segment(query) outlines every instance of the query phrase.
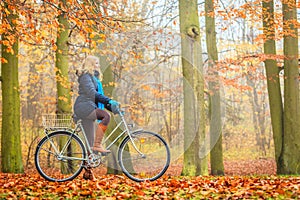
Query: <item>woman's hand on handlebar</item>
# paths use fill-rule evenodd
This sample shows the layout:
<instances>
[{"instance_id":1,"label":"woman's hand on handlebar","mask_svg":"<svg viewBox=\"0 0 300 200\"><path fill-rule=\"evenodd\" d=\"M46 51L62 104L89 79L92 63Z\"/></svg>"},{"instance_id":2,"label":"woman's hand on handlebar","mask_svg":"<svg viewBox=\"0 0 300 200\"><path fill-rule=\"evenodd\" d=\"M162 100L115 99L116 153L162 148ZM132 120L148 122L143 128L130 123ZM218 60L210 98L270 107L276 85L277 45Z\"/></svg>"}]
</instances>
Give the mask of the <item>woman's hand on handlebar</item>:
<instances>
[{"instance_id":1,"label":"woman's hand on handlebar","mask_svg":"<svg viewBox=\"0 0 300 200\"><path fill-rule=\"evenodd\" d=\"M111 110L114 114L118 114L119 112L120 107L120 103L114 100L110 100L109 103L111 106Z\"/></svg>"}]
</instances>

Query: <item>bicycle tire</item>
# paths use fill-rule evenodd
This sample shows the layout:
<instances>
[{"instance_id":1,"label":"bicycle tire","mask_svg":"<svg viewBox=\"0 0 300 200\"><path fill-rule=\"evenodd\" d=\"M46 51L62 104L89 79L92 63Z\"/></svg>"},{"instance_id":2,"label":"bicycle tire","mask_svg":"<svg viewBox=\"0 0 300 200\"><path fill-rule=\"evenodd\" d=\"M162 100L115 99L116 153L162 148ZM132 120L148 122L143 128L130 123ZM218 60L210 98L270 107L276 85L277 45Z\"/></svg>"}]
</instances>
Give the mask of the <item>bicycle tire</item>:
<instances>
[{"instance_id":1,"label":"bicycle tire","mask_svg":"<svg viewBox=\"0 0 300 200\"><path fill-rule=\"evenodd\" d=\"M134 148L129 136L124 138L121 144L118 152L118 156L119 164L124 174L129 178L134 181L138 182L142 182L148 180L153 181L161 177L165 173L169 166L170 162L170 151L168 146L165 140L159 135L155 133L147 131L139 131L131 134L131 135L138 150L144 154L142 157Z\"/></svg>"},{"instance_id":2,"label":"bicycle tire","mask_svg":"<svg viewBox=\"0 0 300 200\"><path fill-rule=\"evenodd\" d=\"M62 182L71 180L77 177L81 172L83 168L83 163L86 156L85 146L79 137L75 135L70 132L61 130L63 131L59 131L53 132L41 139L37 146L35 154L35 165L37 170L42 177L49 181ZM63 157L59 156L56 151L55 153L54 147L61 153ZM61 152L63 148L65 145L65 151ZM63 142L64 145L58 145Z\"/></svg>"}]
</instances>

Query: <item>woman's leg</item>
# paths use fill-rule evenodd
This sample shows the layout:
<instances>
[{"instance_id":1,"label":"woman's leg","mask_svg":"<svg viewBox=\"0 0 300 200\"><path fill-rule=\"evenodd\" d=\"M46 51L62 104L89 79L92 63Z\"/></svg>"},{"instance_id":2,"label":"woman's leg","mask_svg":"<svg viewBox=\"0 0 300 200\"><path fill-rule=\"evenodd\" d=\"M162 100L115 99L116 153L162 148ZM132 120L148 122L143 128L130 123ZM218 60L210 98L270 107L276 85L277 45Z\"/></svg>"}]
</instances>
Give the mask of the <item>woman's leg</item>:
<instances>
[{"instance_id":1,"label":"woman's leg","mask_svg":"<svg viewBox=\"0 0 300 200\"><path fill-rule=\"evenodd\" d=\"M95 120L88 119L84 119L83 118L82 123L84 130L86 136L88 140L90 146L92 147L94 144L95 127Z\"/></svg>"},{"instance_id":2,"label":"woman's leg","mask_svg":"<svg viewBox=\"0 0 300 200\"><path fill-rule=\"evenodd\" d=\"M110 151L105 149L102 145L102 143L101 143L104 136L104 134L110 121L110 115L107 111L99 109L95 109L95 111L94 112L90 114L88 118L101 120L96 129L94 144L93 148L91 148L95 151L106 153L110 152Z\"/></svg>"},{"instance_id":3,"label":"woman's leg","mask_svg":"<svg viewBox=\"0 0 300 200\"><path fill-rule=\"evenodd\" d=\"M107 111L99 109L98 107L97 109L96 109L91 113L90 114L87 118L87 119L96 120L101 120L101 123L106 126L109 124L110 120L110 115Z\"/></svg>"},{"instance_id":4,"label":"woman's leg","mask_svg":"<svg viewBox=\"0 0 300 200\"><path fill-rule=\"evenodd\" d=\"M85 127L83 128L88 131L86 131L87 137L90 145L93 146L92 149L99 152L103 152L107 153L111 151L106 150L101 144L104 133L110 121L110 114L107 112L103 110L99 109L95 109L87 118L83 120L87 123L83 123ZM93 172L91 168L87 168L84 173L83 176L84 179L93 180L93 181L97 180L93 174ZM95 120L101 120L101 123L97 124L97 128L96 132L94 132L95 124Z\"/></svg>"}]
</instances>

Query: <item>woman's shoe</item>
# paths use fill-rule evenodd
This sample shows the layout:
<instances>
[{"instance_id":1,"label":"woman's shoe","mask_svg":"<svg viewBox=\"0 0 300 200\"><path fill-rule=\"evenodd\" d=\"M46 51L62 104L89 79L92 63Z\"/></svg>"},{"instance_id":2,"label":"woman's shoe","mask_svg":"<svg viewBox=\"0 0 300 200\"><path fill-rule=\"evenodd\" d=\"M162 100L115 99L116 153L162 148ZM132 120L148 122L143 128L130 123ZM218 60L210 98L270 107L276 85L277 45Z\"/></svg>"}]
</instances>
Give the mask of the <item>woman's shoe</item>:
<instances>
[{"instance_id":1,"label":"woman's shoe","mask_svg":"<svg viewBox=\"0 0 300 200\"><path fill-rule=\"evenodd\" d=\"M94 147L92 147L92 150L95 151L102 153L110 153L111 151L110 150L106 150L101 144L95 142Z\"/></svg>"},{"instance_id":2,"label":"woman's shoe","mask_svg":"<svg viewBox=\"0 0 300 200\"><path fill-rule=\"evenodd\" d=\"M83 175L83 179L88 180L96 181L97 180L94 175L91 169L85 169L85 171Z\"/></svg>"}]
</instances>

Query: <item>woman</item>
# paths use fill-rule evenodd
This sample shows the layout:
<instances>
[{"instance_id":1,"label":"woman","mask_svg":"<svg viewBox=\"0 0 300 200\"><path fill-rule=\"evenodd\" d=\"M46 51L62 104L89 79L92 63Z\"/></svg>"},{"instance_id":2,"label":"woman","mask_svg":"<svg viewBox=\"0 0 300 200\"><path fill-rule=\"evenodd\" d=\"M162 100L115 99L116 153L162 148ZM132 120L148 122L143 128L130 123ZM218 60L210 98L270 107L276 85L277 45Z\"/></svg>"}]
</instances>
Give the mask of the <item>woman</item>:
<instances>
[{"instance_id":1,"label":"woman","mask_svg":"<svg viewBox=\"0 0 300 200\"><path fill-rule=\"evenodd\" d=\"M78 96L75 102L74 107L74 111L76 116L81 119L86 119L95 122L95 120L102 120L97 126L96 133L95 132L94 142L92 142L92 139L88 139L91 146L93 145L92 149L102 153L106 153L111 152L103 147L101 143L105 132L110 121L110 114L106 111L98 108L97 104L101 103L112 112L116 113L119 106L119 103L102 94L99 94L97 84L93 76L94 71L100 69L99 59L94 56L88 56L83 63L81 69L76 71L76 75L78 76L79 87ZM90 136L86 135L90 138Z\"/></svg>"}]
</instances>

